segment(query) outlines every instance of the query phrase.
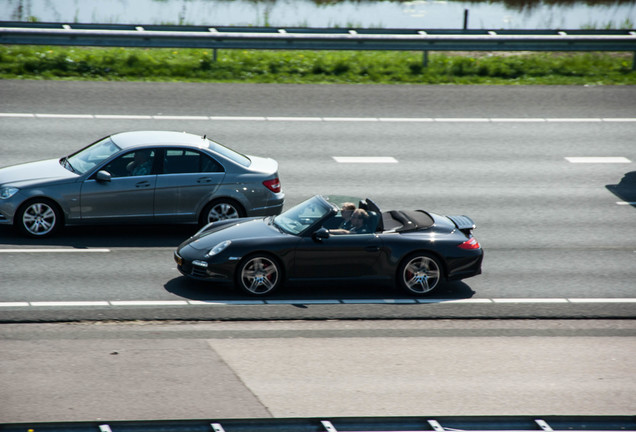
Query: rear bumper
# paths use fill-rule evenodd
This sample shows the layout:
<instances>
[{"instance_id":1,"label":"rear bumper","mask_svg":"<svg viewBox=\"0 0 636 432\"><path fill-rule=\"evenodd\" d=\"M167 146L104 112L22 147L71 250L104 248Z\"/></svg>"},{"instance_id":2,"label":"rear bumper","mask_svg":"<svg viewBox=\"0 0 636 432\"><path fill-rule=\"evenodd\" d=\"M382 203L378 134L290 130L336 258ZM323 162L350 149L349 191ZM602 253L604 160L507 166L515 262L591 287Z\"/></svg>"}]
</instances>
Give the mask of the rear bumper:
<instances>
[{"instance_id":1,"label":"rear bumper","mask_svg":"<svg viewBox=\"0 0 636 432\"><path fill-rule=\"evenodd\" d=\"M481 248L478 255L459 259L453 260L453 265L448 274L447 280L451 281L455 280L459 280L471 277L476 276L482 273L481 266L483 261L484 253Z\"/></svg>"}]
</instances>

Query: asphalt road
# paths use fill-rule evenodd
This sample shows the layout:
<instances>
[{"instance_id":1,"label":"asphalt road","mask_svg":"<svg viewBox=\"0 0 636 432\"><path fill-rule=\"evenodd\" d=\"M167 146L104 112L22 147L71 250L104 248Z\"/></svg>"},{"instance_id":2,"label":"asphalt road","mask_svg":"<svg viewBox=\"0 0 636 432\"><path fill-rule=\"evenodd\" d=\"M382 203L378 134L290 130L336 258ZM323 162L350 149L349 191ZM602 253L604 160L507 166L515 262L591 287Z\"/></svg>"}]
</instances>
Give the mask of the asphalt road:
<instances>
[{"instance_id":1,"label":"asphalt road","mask_svg":"<svg viewBox=\"0 0 636 432\"><path fill-rule=\"evenodd\" d=\"M277 158L288 207L316 193L334 193L372 197L382 208L421 208L443 214L467 214L477 222L476 236L486 252L482 275L445 286L428 302L419 302L387 287L330 285L292 286L278 293L269 303L253 302L236 292L186 280L174 269L172 250L193 232L192 227L69 228L54 239L37 241L21 238L10 229L0 226L0 320L171 319L503 317L635 317L636 309L635 169L636 87L308 86L0 81L0 166L64 155L108 134L121 130L168 129L205 134L245 153ZM395 164L337 164L333 156L393 156ZM621 163L571 163L568 157L622 157Z\"/></svg>"},{"instance_id":2,"label":"asphalt road","mask_svg":"<svg viewBox=\"0 0 636 432\"><path fill-rule=\"evenodd\" d=\"M177 273L171 255L175 246L193 232L191 227L126 227L72 228L47 241L23 239L6 227L0 230L0 422L150 419L450 415L632 415L636 398L634 377L636 296L635 185L630 173L635 173L636 87L287 86L0 81L0 166L63 155L114 131L138 129L170 129L204 133L243 152L277 158L288 206L316 193L344 193L370 196L384 208L422 208L441 213L469 214L479 224L475 233L486 252L483 275L446 286L430 299L417 301L385 286L291 286L266 302L251 300L232 291L186 280ZM396 158L397 163L373 165L337 164L333 156L383 156ZM622 163L571 163L567 157L623 157ZM92 323L13 324L9 322L98 320Z\"/></svg>"}]
</instances>

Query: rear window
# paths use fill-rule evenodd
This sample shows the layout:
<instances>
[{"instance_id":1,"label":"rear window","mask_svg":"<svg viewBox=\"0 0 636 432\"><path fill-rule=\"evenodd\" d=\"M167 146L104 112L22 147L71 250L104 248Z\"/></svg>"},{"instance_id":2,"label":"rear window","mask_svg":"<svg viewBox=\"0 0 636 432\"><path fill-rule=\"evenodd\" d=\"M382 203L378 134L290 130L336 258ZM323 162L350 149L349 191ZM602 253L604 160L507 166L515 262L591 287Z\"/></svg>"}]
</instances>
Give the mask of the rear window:
<instances>
[{"instance_id":1,"label":"rear window","mask_svg":"<svg viewBox=\"0 0 636 432\"><path fill-rule=\"evenodd\" d=\"M246 156L231 149L213 141L208 139L209 143L209 148L213 151L245 167L249 167L251 164L251 160Z\"/></svg>"}]
</instances>

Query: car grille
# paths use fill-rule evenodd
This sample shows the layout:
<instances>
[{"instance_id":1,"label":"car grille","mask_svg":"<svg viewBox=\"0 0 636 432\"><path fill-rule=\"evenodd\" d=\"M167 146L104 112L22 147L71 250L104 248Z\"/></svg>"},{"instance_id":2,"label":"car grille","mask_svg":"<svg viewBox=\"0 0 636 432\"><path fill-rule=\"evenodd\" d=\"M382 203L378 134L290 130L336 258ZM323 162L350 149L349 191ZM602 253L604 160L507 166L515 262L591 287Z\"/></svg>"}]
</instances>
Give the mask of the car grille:
<instances>
[{"instance_id":1,"label":"car grille","mask_svg":"<svg viewBox=\"0 0 636 432\"><path fill-rule=\"evenodd\" d=\"M207 270L204 268L193 265L190 273L192 276L199 277L203 278L208 276L207 274Z\"/></svg>"}]
</instances>

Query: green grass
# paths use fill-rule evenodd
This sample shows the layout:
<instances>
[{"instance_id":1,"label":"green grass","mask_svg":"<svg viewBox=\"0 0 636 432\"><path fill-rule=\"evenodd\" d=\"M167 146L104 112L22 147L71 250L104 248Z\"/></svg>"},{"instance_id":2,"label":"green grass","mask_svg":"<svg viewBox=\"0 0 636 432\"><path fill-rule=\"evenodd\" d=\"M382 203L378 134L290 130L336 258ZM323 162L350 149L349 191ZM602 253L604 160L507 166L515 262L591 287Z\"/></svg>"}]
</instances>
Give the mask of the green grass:
<instances>
[{"instance_id":1,"label":"green grass","mask_svg":"<svg viewBox=\"0 0 636 432\"><path fill-rule=\"evenodd\" d=\"M215 63L212 50L188 49L94 48L2 45L0 49L0 79L48 79L213 82L284 83L437 84L561 84L584 85L636 84L636 71L632 71L632 53L430 53L427 67L422 66L422 52L364 51L273 51L251 50L219 50Z\"/></svg>"}]
</instances>

